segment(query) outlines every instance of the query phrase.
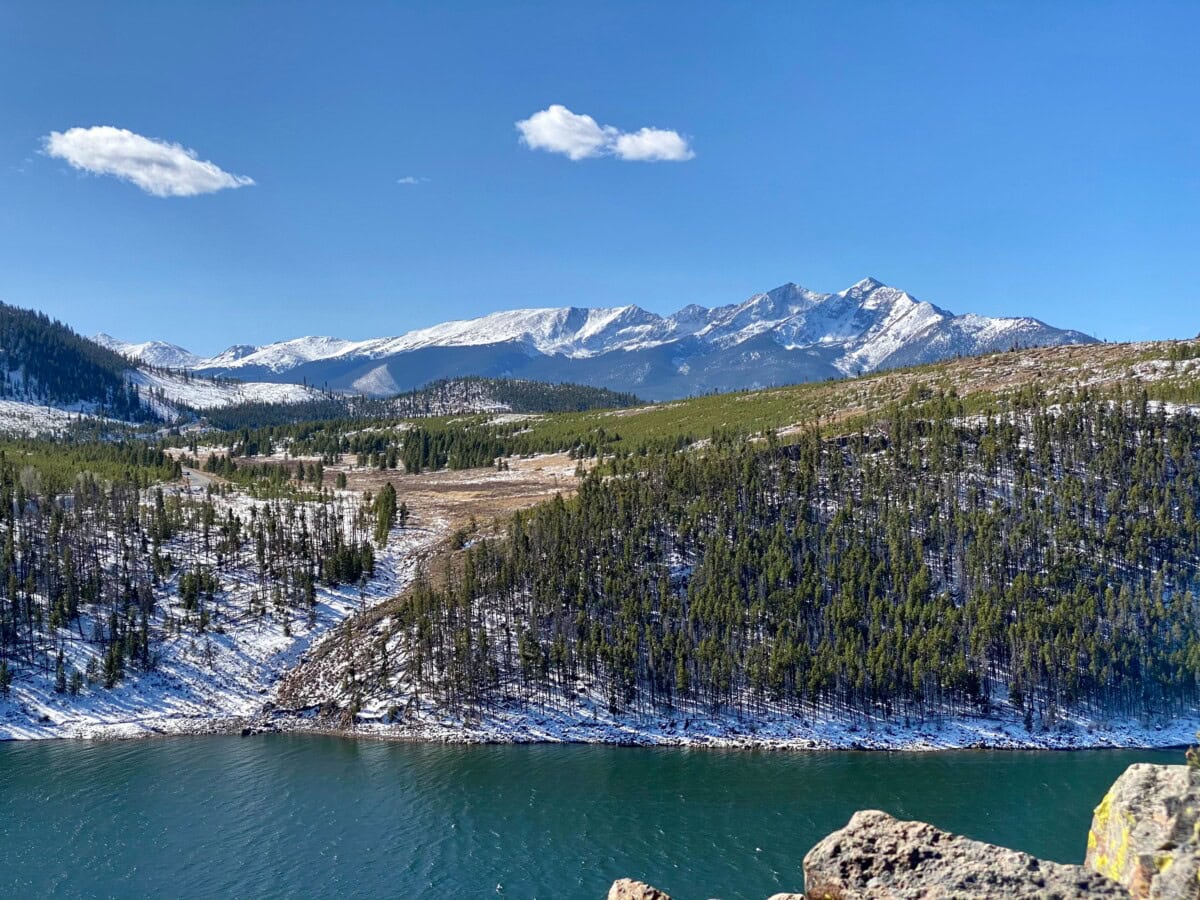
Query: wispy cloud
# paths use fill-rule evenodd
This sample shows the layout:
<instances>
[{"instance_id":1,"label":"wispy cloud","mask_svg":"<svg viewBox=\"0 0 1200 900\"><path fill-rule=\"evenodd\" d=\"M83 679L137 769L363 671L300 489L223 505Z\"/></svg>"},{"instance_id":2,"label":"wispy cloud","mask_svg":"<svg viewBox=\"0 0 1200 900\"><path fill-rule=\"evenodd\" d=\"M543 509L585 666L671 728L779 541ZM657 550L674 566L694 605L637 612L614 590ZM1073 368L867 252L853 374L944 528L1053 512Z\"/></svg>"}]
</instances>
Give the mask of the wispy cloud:
<instances>
[{"instance_id":1,"label":"wispy cloud","mask_svg":"<svg viewBox=\"0 0 1200 900\"><path fill-rule=\"evenodd\" d=\"M195 151L178 144L145 137L128 130L111 126L72 127L64 132L52 131L44 140L44 150L48 155L65 160L75 169L99 175L110 175L129 181L148 193L158 197L191 196L255 184L252 178L226 172L213 163L200 159Z\"/></svg>"},{"instance_id":2,"label":"wispy cloud","mask_svg":"<svg viewBox=\"0 0 1200 900\"><path fill-rule=\"evenodd\" d=\"M554 104L516 123L521 142L531 149L559 153L575 160L611 155L627 161L685 161L696 156L687 139L674 130L644 127L635 132L625 132L613 126L600 124L589 115L575 113L560 104Z\"/></svg>"},{"instance_id":3,"label":"wispy cloud","mask_svg":"<svg viewBox=\"0 0 1200 900\"><path fill-rule=\"evenodd\" d=\"M429 178L422 176L413 176L409 175L397 179L397 184L404 185L416 185L430 182Z\"/></svg>"}]
</instances>

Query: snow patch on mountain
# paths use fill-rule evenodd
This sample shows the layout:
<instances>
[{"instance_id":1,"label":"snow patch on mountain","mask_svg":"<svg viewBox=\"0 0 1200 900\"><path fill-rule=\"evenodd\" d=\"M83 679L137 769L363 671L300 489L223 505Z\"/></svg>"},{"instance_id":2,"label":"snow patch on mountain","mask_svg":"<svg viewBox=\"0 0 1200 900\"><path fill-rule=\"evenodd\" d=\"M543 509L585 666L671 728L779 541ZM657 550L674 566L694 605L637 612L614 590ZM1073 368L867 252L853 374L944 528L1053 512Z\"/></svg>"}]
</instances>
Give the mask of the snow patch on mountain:
<instances>
[{"instance_id":1,"label":"snow patch on mountain","mask_svg":"<svg viewBox=\"0 0 1200 900\"><path fill-rule=\"evenodd\" d=\"M381 365L372 369L366 374L355 380L351 385L355 390L365 395L377 397L401 393L401 388L393 378L385 365Z\"/></svg>"}]
</instances>

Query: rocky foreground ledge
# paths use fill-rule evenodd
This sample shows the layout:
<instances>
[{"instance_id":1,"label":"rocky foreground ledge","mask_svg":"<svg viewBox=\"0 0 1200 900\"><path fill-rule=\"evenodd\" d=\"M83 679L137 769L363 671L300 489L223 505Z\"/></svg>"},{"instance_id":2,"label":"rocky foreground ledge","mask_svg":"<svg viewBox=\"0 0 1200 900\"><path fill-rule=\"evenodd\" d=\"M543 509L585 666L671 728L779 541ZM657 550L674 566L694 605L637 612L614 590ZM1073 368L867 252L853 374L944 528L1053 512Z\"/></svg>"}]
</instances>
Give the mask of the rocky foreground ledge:
<instances>
[{"instance_id":1,"label":"rocky foreground ledge","mask_svg":"<svg viewBox=\"0 0 1200 900\"><path fill-rule=\"evenodd\" d=\"M776 894L770 900L915 900L919 898L960 898L964 900L990 900L1002 898L1151 898L1155 900L1192 900L1200 897L1200 770L1184 766L1135 765L1126 770L1096 808L1087 841L1087 858L1082 866L1047 862L1021 852L954 835L922 822L900 821L883 812L871 810L856 812L847 825L820 841L803 859L805 892ZM608 900L671 900L669 894L641 882L623 879L613 883Z\"/></svg>"}]
</instances>

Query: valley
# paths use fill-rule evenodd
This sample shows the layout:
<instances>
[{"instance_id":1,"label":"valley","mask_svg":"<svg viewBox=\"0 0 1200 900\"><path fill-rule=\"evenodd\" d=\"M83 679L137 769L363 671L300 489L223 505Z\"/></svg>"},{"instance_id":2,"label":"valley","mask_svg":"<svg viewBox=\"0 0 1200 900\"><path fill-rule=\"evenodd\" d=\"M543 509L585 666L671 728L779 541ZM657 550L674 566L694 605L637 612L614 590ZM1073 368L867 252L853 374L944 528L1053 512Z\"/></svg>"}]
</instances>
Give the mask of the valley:
<instances>
[{"instance_id":1,"label":"valley","mask_svg":"<svg viewBox=\"0 0 1200 900\"><path fill-rule=\"evenodd\" d=\"M1200 900L1200 351L1196 275L1200 5L1172 0L1090 3L321 3L4 2L0 19L0 696L0 897L561 898L568 900Z\"/></svg>"},{"instance_id":2,"label":"valley","mask_svg":"<svg viewBox=\"0 0 1200 900\"><path fill-rule=\"evenodd\" d=\"M308 493L263 500L250 497L225 480L196 468L183 468L184 478L161 486L166 511L182 520L178 537L155 543L154 558L168 558L171 575L138 574L138 565L128 558L117 564L133 571L133 582L141 592L142 619L131 621L132 631L142 628L146 658L127 658L119 675L108 672L105 648L125 639L96 612L80 614L75 637L31 634L24 652L34 678L17 678L0 700L0 740L72 737L94 739L237 731L261 720L263 707L276 702L279 682L292 668L343 646L337 638L324 639L349 620L355 629L377 614L377 607L402 593L425 568L438 563L457 534L479 532L478 521L487 522L573 488L576 464L560 454L514 461L506 470L437 471L416 476L380 472L348 463L328 467L329 479L347 475L348 486L324 498ZM254 562L248 550L230 544L229 523L249 529L255 521L275 517L318 523L328 513L343 521L345 537L373 525L375 512L359 504L391 481L414 511L372 554L371 571L359 580L340 583L316 574L299 584L287 558ZM212 589L189 601L187 582L193 572L214 578ZM221 524L221 538L209 541L203 520ZM271 586L278 578L286 587L283 594ZM60 667L66 686L55 684Z\"/></svg>"},{"instance_id":3,"label":"valley","mask_svg":"<svg viewBox=\"0 0 1200 900\"><path fill-rule=\"evenodd\" d=\"M1193 524L1200 355L1192 341L1037 348L960 358L844 379L609 409L563 410L562 405L636 399L513 382L448 382L390 400L253 402L229 405L224 429L200 417L181 427L107 419L103 434L66 420L56 436L9 438L9 585L0 604L7 691L0 698L0 735L21 738L255 730L316 731L445 742L567 742L818 749L873 748L1173 746L1186 742L1198 723L1192 602L1198 583ZM199 392L247 387L167 372L157 376ZM46 555L46 543L65 531L82 540L65 563ZM1031 633L1063 654L1028 656Z\"/></svg>"}]
</instances>

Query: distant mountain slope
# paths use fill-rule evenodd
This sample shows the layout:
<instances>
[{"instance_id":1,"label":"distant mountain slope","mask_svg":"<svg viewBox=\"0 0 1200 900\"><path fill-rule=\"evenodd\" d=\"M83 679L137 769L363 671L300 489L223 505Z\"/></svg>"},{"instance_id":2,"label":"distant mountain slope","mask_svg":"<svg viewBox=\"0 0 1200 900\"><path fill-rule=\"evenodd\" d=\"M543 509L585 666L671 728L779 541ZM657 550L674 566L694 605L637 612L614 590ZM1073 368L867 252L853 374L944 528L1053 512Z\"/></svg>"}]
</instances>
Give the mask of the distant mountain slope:
<instances>
[{"instance_id":1,"label":"distant mountain slope","mask_svg":"<svg viewBox=\"0 0 1200 900\"><path fill-rule=\"evenodd\" d=\"M126 378L138 387L142 402L160 417L169 420L188 416L190 411L202 412L251 402L285 404L295 404L321 400L326 396L322 392L298 384L233 381L181 372L151 369L136 369L128 372Z\"/></svg>"},{"instance_id":2,"label":"distant mountain slope","mask_svg":"<svg viewBox=\"0 0 1200 900\"><path fill-rule=\"evenodd\" d=\"M176 345L158 341L151 341L135 344L123 341L101 332L93 337L94 342L123 356L151 366L174 369L194 369L204 364L204 359Z\"/></svg>"},{"instance_id":3,"label":"distant mountain slope","mask_svg":"<svg viewBox=\"0 0 1200 900\"><path fill-rule=\"evenodd\" d=\"M868 277L840 293L824 294L790 283L739 303L709 309L692 304L666 317L634 306L600 309L569 307L500 311L477 319L454 321L393 337L356 341L327 337L306 337L258 347L238 346L202 361L181 348L159 343L125 344L104 336L109 345L142 360L177 359L198 372L266 381L287 381L384 397L440 378L468 375L574 382L633 392L650 399L669 399L691 394L829 378L1015 347L1089 343L1095 340L1082 332L1058 329L1036 319L956 315Z\"/></svg>"},{"instance_id":4,"label":"distant mountain slope","mask_svg":"<svg viewBox=\"0 0 1200 900\"><path fill-rule=\"evenodd\" d=\"M620 407L639 402L635 396L576 384L539 384L523 380L467 378L431 382L430 367L414 367L402 377L422 378L427 387L403 393L388 386L392 376L377 364L352 378L370 386L373 390L334 393L280 379L256 382L188 370L187 366L202 360L179 347L159 342L132 344L102 334L92 341L39 313L0 304L0 434L51 434L92 423L120 428L121 423L154 421L172 423L206 416L222 423L276 423L310 419L368 416L413 417L481 412L548 412ZM387 400L364 397L362 393L387 393ZM349 369L362 369L361 360L348 360ZM242 368L238 375L252 374L256 369ZM225 359L236 358L237 352L227 352ZM306 346L319 347L321 342L307 342Z\"/></svg>"},{"instance_id":5,"label":"distant mountain slope","mask_svg":"<svg viewBox=\"0 0 1200 900\"><path fill-rule=\"evenodd\" d=\"M514 379L466 378L438 380L413 391L395 396L387 401L397 416L412 417L455 415L470 411L493 410L517 413L552 413L624 408L643 402L634 395L583 385L567 383L548 383Z\"/></svg>"},{"instance_id":6,"label":"distant mountain slope","mask_svg":"<svg viewBox=\"0 0 1200 900\"><path fill-rule=\"evenodd\" d=\"M35 311L0 304L0 433L56 433L86 419L119 424L123 422L172 421L193 416L193 411L242 403L250 400L294 403L323 397L317 390L287 383L243 383L158 367L167 364L186 364L199 359L178 348L155 342L133 346L102 335L103 343L83 338L66 325Z\"/></svg>"},{"instance_id":7,"label":"distant mountain slope","mask_svg":"<svg viewBox=\"0 0 1200 900\"><path fill-rule=\"evenodd\" d=\"M124 377L131 364L123 357L80 336L67 326L38 312L0 304L0 397L25 403L104 414L118 419L139 420L149 417L136 388Z\"/></svg>"},{"instance_id":8,"label":"distant mountain slope","mask_svg":"<svg viewBox=\"0 0 1200 900\"><path fill-rule=\"evenodd\" d=\"M415 390L385 399L348 395L326 395L300 402L263 402L251 401L206 410L204 416L211 426L227 429L281 425L297 422L360 418L419 418L484 413L552 413L624 408L641 402L637 397L600 388L571 384L551 384L518 380L470 377L455 379L442 379Z\"/></svg>"}]
</instances>

